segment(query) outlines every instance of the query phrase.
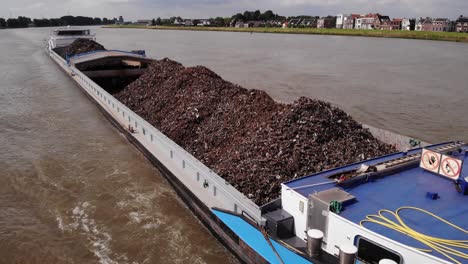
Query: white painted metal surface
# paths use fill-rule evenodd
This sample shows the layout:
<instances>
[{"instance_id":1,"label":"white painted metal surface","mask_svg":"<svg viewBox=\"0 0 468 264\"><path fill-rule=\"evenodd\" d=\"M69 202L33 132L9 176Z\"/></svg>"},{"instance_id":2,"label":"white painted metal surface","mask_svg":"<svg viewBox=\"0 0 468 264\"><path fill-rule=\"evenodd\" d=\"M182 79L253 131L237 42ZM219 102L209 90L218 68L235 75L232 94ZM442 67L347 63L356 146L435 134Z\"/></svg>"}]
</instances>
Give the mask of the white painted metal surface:
<instances>
[{"instance_id":1,"label":"white painted metal surface","mask_svg":"<svg viewBox=\"0 0 468 264\"><path fill-rule=\"evenodd\" d=\"M74 41L79 38L83 38L88 39L95 40L95 35L89 33L89 30L85 29L68 28L64 28L62 29L58 29L53 31L48 42L49 47L52 49L59 47L64 47L70 45ZM57 34L61 31L80 31L87 32L86 34L76 35L61 35Z\"/></svg>"},{"instance_id":2,"label":"white painted metal surface","mask_svg":"<svg viewBox=\"0 0 468 264\"><path fill-rule=\"evenodd\" d=\"M309 208L308 203L308 199L304 197L297 192L293 190L288 188L282 184L281 195L281 200L283 209L294 217L294 224L295 232L296 236L302 239L306 239L307 222L308 210Z\"/></svg>"}]
</instances>

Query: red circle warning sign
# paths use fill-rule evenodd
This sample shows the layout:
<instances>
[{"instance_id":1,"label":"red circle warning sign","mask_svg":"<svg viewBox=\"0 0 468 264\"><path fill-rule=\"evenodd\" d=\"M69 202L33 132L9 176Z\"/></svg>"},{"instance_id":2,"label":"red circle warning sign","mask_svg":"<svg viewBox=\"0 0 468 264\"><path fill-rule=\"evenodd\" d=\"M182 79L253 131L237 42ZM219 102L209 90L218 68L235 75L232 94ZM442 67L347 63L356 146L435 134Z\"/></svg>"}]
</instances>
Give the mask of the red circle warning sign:
<instances>
[{"instance_id":1,"label":"red circle warning sign","mask_svg":"<svg viewBox=\"0 0 468 264\"><path fill-rule=\"evenodd\" d=\"M462 161L451 157L447 156L444 155L442 159L442 160L439 172L442 175L453 179L457 179L460 175L462 166Z\"/></svg>"},{"instance_id":2,"label":"red circle warning sign","mask_svg":"<svg viewBox=\"0 0 468 264\"><path fill-rule=\"evenodd\" d=\"M425 149L423 149L421 157L420 166L424 169L428 170L435 173L438 173L440 163L441 159L441 154L436 152Z\"/></svg>"}]
</instances>

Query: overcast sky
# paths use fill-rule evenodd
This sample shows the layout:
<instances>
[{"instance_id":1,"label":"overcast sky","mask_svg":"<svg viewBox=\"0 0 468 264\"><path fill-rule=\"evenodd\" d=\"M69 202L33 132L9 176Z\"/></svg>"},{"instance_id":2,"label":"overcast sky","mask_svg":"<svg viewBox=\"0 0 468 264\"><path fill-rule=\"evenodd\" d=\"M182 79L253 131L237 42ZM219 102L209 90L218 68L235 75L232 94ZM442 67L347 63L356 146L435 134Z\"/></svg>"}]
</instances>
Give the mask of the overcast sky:
<instances>
[{"instance_id":1,"label":"overcast sky","mask_svg":"<svg viewBox=\"0 0 468 264\"><path fill-rule=\"evenodd\" d=\"M358 13L379 12L394 17L417 17L426 16L455 18L462 14L468 15L468 0L197 0L193 1L189 0L0 0L0 17L16 17L21 15L36 18L43 18L58 17L69 14L75 16L80 15L87 16L112 18L121 15L127 20L146 19L161 17L180 16L186 18L205 18L217 16L228 16L247 10L258 10L264 11L270 9L276 13L287 16L294 15L323 15L343 13Z\"/></svg>"}]
</instances>

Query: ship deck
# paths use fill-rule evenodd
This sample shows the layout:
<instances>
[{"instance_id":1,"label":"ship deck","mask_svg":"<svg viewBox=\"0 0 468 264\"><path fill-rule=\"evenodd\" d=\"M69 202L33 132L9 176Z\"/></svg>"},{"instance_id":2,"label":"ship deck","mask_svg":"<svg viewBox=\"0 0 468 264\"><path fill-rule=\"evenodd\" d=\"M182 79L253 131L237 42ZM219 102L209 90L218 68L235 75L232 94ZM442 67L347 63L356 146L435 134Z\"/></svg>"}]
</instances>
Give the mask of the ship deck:
<instances>
[{"instance_id":1,"label":"ship deck","mask_svg":"<svg viewBox=\"0 0 468 264\"><path fill-rule=\"evenodd\" d=\"M419 167L413 167L392 174L379 179L360 184L350 188L341 188L355 197L355 201L345 206L340 216L359 225L369 214L378 214L379 210L386 209L394 212L399 208L405 206L417 207L430 212L468 231L468 196L457 193L453 181L431 172L426 171ZM431 216L419 211L409 209L401 210L399 214L405 223L416 231L431 236L455 240L468 240L467 234L450 226ZM365 227L379 234L406 245L419 248L427 248L424 244L404 234L374 223L362 223ZM358 167L361 163L348 166L317 174L312 177L307 177L286 183L287 187L292 188L301 186L318 184L329 181L326 177L334 173ZM337 187L334 183L330 183L296 190L306 197L310 194L332 188ZM402 153L398 153L368 161L361 162L367 164L374 164L400 157ZM455 157L464 161L462 170L461 177L468 177L468 157L463 153ZM439 199L433 200L426 197L427 192L438 193ZM388 213L382 213L386 217L396 222L398 221ZM440 253L433 251L432 255L446 259ZM461 148L468 151L468 145ZM460 250L468 255L468 250ZM417 152L421 150L415 150L409 153Z\"/></svg>"},{"instance_id":2,"label":"ship deck","mask_svg":"<svg viewBox=\"0 0 468 264\"><path fill-rule=\"evenodd\" d=\"M260 231L249 223L238 216L228 213L213 209L214 214L249 246L270 263L275 264L285 263L306 264L311 264L311 262L294 253L274 240L270 239L271 244L274 248L275 252Z\"/></svg>"}]
</instances>

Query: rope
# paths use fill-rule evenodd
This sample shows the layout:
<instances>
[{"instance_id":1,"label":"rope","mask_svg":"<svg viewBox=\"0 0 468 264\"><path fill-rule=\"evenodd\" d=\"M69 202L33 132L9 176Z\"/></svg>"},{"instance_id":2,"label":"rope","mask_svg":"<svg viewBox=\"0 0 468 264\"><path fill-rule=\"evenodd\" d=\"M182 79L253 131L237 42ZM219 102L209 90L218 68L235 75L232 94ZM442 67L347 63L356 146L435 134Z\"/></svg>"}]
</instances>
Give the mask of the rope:
<instances>
[{"instance_id":1,"label":"rope","mask_svg":"<svg viewBox=\"0 0 468 264\"><path fill-rule=\"evenodd\" d=\"M459 257L464 259L468 259L468 254L454 248L468 249L468 240L457 240L445 239L426 235L418 232L408 226L399 215L400 211L405 210L414 210L422 212L468 235L468 231L428 211L415 207L405 206L398 208L395 212L385 209L379 210L377 215L367 215L365 219L359 222L361 226L367 222L378 224L406 235L426 245L429 249L414 248L424 252L431 252L434 250L438 252L455 263L461 264L463 263L458 261L453 257ZM397 221L393 221L382 215L384 212L392 215Z\"/></svg>"},{"instance_id":2,"label":"rope","mask_svg":"<svg viewBox=\"0 0 468 264\"><path fill-rule=\"evenodd\" d=\"M279 261L280 264L284 264L284 262L281 257L277 251L274 247L268 236L268 235L265 229L261 228L260 230L265 239L273 251Z\"/></svg>"}]
</instances>

